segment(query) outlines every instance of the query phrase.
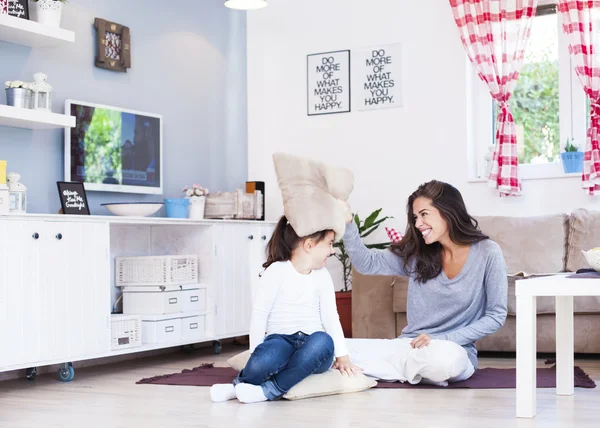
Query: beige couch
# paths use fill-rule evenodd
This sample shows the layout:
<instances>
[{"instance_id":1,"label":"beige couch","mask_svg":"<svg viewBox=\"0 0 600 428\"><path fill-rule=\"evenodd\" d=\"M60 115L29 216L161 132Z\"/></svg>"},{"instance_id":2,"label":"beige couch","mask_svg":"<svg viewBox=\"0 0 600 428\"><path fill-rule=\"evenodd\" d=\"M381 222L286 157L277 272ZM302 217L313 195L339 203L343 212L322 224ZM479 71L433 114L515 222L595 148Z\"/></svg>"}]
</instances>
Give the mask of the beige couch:
<instances>
[{"instance_id":1,"label":"beige couch","mask_svg":"<svg viewBox=\"0 0 600 428\"><path fill-rule=\"evenodd\" d=\"M580 251L600 246L600 211L588 211L580 208L572 213L537 217L477 217L481 230L499 244L503 251L509 275L508 315L504 326L495 333L479 341L476 347L481 351L499 351L514 352L516 343L515 316L515 274L519 272L530 274L549 274L565 271L575 271L580 268L590 268ZM399 336L406 323L406 308L408 279L403 277L377 276L365 276L353 271L353 338L391 338ZM575 297L574 302L575 322L575 353L600 353L600 297ZM555 328L554 297L540 297L537 304L537 352L555 352Z\"/></svg>"}]
</instances>

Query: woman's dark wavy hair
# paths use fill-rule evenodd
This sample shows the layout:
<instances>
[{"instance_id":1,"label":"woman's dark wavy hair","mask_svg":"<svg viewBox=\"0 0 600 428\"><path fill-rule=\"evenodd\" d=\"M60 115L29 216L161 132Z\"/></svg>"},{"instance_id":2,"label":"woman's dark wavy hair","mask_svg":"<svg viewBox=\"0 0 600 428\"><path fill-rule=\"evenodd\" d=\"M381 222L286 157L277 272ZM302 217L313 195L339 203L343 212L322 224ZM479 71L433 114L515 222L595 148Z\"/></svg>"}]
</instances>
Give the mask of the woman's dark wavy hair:
<instances>
[{"instance_id":1,"label":"woman's dark wavy hair","mask_svg":"<svg viewBox=\"0 0 600 428\"><path fill-rule=\"evenodd\" d=\"M415 275L417 281L423 283L438 276L442 271L442 245L438 242L427 245L415 224L415 215L413 211L413 203L417 198L422 197L430 199L433 206L439 210L440 214L447 224L450 238L456 245L470 245L489 238L479 230L477 221L469 215L461 194L456 188L444 182L434 180L421 185L408 199L407 206L407 225L405 235L400 242L392 245L391 249L394 253L403 258L405 271Z\"/></svg>"},{"instance_id":2,"label":"woman's dark wavy hair","mask_svg":"<svg viewBox=\"0 0 600 428\"><path fill-rule=\"evenodd\" d=\"M262 266L266 269L272 264L279 261L287 261L291 259L292 251L305 240L310 238L318 243L325 239L331 230L326 230L317 232L305 237L299 237L289 223L286 217L282 215L267 245L267 260Z\"/></svg>"}]
</instances>

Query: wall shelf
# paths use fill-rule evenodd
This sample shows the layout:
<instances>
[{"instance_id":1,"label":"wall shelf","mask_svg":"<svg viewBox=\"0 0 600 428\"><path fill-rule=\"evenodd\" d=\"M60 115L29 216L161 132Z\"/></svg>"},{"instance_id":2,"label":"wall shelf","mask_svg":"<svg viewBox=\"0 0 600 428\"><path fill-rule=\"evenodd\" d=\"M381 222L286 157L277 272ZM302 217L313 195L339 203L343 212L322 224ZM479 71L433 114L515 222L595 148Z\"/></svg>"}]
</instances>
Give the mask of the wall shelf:
<instances>
[{"instance_id":1,"label":"wall shelf","mask_svg":"<svg viewBox=\"0 0 600 428\"><path fill-rule=\"evenodd\" d=\"M43 25L37 22L7 15L0 15L0 41L26 46L35 47L46 47L58 45L64 43L73 43L75 40L75 33L71 31L59 28L55 28Z\"/></svg>"},{"instance_id":2,"label":"wall shelf","mask_svg":"<svg viewBox=\"0 0 600 428\"><path fill-rule=\"evenodd\" d=\"M53 113L41 110L36 110L0 105L0 126L5 126L37 130L61 128L70 128L75 126L77 119L73 116Z\"/></svg>"}]
</instances>

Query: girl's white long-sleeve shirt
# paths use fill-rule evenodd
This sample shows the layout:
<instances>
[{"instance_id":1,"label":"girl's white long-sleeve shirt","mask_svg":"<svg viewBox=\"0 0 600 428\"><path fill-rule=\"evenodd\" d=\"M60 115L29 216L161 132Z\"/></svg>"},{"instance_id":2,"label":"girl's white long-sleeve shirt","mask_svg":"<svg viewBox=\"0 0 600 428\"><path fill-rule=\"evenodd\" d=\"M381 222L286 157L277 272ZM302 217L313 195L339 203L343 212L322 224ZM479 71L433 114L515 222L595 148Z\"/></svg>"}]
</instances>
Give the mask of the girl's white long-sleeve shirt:
<instances>
[{"instance_id":1,"label":"girl's white long-sleeve shirt","mask_svg":"<svg viewBox=\"0 0 600 428\"><path fill-rule=\"evenodd\" d=\"M332 337L335 349L335 357L343 356L348 354L342 329L337 311L334 287L330 274L326 268L314 270L309 274L301 274L295 269L290 261L274 263L265 270L260 279L253 306L250 329L250 351L253 352L255 348L263 342L265 337L271 334L293 334L300 331L306 334L311 334L318 331L324 331Z\"/></svg>"}]
</instances>

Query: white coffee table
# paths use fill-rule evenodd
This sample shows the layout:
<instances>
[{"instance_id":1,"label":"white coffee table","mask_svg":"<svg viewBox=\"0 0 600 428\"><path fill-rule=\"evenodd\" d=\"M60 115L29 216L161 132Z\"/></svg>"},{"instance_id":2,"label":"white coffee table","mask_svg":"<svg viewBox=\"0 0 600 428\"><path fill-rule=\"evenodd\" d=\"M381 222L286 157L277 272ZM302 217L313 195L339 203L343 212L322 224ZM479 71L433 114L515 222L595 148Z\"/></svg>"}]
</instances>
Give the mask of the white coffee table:
<instances>
[{"instance_id":1,"label":"white coffee table","mask_svg":"<svg viewBox=\"0 0 600 428\"><path fill-rule=\"evenodd\" d=\"M574 331L573 296L600 296L600 278L569 278L565 275L557 275L516 281L516 332L517 336L516 347L516 416L523 418L533 418L536 413L536 296L556 296L556 343L557 395L574 395Z\"/></svg>"}]
</instances>

